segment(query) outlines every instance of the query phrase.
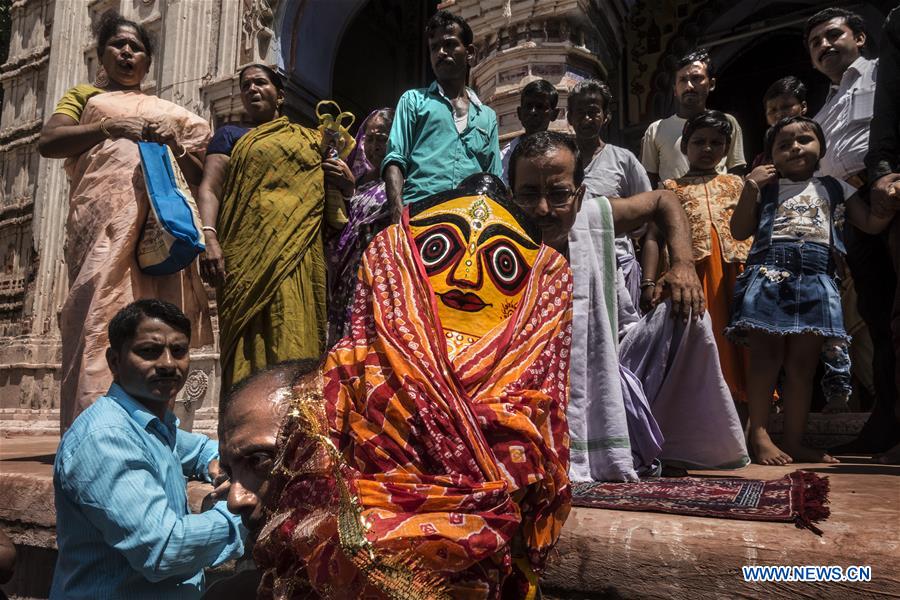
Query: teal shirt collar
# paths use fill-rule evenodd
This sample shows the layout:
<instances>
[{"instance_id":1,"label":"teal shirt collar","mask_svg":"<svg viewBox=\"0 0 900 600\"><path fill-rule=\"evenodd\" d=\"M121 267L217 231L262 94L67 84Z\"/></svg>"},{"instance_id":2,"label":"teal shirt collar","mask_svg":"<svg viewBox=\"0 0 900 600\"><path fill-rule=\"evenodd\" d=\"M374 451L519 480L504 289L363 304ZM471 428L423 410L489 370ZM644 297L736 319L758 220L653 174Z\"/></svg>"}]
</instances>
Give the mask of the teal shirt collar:
<instances>
[{"instance_id":1,"label":"teal shirt collar","mask_svg":"<svg viewBox=\"0 0 900 600\"><path fill-rule=\"evenodd\" d=\"M134 399L117 383L112 383L107 395L120 405L130 417L144 429L162 438L162 441L172 448L175 446L176 432L179 422L172 411L167 410L162 421L142 404Z\"/></svg>"},{"instance_id":2,"label":"teal shirt collar","mask_svg":"<svg viewBox=\"0 0 900 600\"><path fill-rule=\"evenodd\" d=\"M443 89L436 79L428 88L428 93L442 99L450 105L450 101ZM479 112L482 108L483 104L474 91L466 85L466 91L470 100L471 104L475 106Z\"/></svg>"}]
</instances>

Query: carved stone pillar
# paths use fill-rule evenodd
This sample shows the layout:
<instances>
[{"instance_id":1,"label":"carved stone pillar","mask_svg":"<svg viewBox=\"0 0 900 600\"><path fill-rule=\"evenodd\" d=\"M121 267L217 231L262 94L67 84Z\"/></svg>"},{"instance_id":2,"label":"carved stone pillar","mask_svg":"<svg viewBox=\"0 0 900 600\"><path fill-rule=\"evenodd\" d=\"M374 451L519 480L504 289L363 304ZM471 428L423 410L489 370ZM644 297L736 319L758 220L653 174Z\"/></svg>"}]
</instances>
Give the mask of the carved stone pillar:
<instances>
[{"instance_id":1,"label":"carved stone pillar","mask_svg":"<svg viewBox=\"0 0 900 600\"><path fill-rule=\"evenodd\" d=\"M4 337L0 339L0 409L5 429L58 429L59 336L57 326L57 313L66 292L67 278L62 256L67 202L67 186L60 161L40 158L35 145L44 119L52 112L57 100L68 87L87 78L80 52L88 29L88 14L80 0L20 1L12 4L12 40L10 56L0 76L6 94L0 128L0 154L3 166L3 213L9 214L19 229L13 257L7 258L2 286L18 273L23 277L24 295L11 297L21 305L10 313L18 321L16 326L1 326ZM0 251L13 249L6 238L7 220L0 216Z\"/></svg>"}]
</instances>

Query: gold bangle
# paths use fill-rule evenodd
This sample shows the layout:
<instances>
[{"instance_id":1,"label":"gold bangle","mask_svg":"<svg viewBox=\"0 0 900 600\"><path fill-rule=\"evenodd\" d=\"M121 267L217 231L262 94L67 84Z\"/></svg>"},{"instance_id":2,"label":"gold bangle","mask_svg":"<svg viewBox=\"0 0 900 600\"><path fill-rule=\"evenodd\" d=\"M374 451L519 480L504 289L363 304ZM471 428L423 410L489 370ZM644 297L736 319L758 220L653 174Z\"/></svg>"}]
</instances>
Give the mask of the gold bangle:
<instances>
[{"instance_id":1,"label":"gold bangle","mask_svg":"<svg viewBox=\"0 0 900 600\"><path fill-rule=\"evenodd\" d=\"M105 135L106 139L111 137L110 131L106 128L106 121L110 120L110 117L106 116L100 119L99 125L101 132Z\"/></svg>"}]
</instances>

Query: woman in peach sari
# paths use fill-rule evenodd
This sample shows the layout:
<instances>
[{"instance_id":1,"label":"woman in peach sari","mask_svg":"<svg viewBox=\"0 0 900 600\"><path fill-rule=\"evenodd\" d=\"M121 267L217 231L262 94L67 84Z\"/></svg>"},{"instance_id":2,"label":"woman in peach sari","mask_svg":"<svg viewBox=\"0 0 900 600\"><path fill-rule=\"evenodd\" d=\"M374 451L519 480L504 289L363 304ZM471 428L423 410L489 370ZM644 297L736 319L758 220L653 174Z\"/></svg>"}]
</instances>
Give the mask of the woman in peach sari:
<instances>
[{"instance_id":1,"label":"woman in peach sari","mask_svg":"<svg viewBox=\"0 0 900 600\"><path fill-rule=\"evenodd\" d=\"M61 427L64 432L82 410L107 391L112 380L105 358L108 322L119 309L140 298L159 298L178 305L192 321L191 345L200 346L213 342L206 297L195 262L187 269L169 276L148 276L139 269L134 253L150 206L140 165L137 140L169 144L188 183L199 183L202 165L200 158L211 133L204 119L172 103L141 92L139 85L149 70L152 52L149 37L142 27L114 13L106 13L97 30L98 51L103 71L95 85L77 85L64 95L42 131L38 149L45 158L66 158L65 167L70 186L69 212L66 227L65 259L69 274L69 291L60 315L62 350Z\"/></svg>"}]
</instances>

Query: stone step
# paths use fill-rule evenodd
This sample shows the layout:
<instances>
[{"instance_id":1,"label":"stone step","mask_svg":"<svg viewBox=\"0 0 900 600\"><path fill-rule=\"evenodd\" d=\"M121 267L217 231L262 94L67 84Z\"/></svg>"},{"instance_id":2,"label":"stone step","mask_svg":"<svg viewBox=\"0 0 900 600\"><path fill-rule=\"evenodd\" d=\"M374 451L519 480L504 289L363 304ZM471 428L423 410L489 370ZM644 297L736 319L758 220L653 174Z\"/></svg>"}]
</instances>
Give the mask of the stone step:
<instances>
[{"instance_id":1,"label":"stone step","mask_svg":"<svg viewBox=\"0 0 900 600\"><path fill-rule=\"evenodd\" d=\"M0 427L0 437L19 436L41 436L59 434L59 421L40 421L4 420Z\"/></svg>"},{"instance_id":2,"label":"stone step","mask_svg":"<svg viewBox=\"0 0 900 600\"><path fill-rule=\"evenodd\" d=\"M59 435L59 409L34 409L5 408L0 410L0 437L27 435Z\"/></svg>"}]
</instances>

